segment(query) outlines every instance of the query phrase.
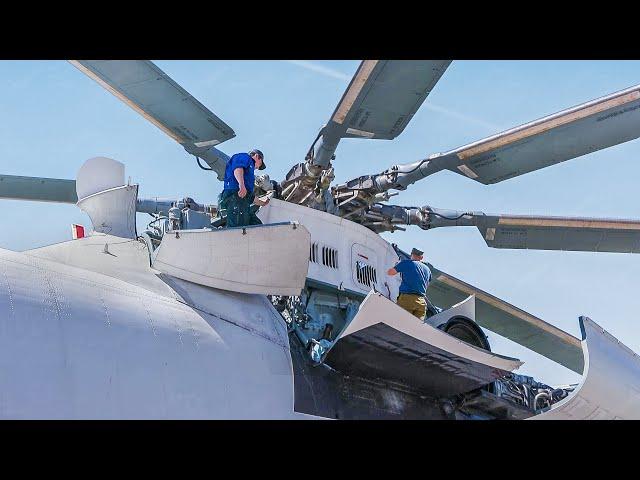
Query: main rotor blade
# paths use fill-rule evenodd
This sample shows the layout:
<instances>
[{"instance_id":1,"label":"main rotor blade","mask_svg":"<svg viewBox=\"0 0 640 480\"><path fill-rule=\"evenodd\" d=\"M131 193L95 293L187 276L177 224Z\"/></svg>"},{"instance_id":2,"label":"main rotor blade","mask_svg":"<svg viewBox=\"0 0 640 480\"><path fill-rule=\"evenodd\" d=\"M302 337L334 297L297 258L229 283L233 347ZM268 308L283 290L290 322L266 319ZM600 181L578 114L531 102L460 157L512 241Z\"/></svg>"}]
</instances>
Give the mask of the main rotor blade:
<instances>
[{"instance_id":1,"label":"main rotor blade","mask_svg":"<svg viewBox=\"0 0 640 480\"><path fill-rule=\"evenodd\" d=\"M75 180L58 179L39 177L32 177L5 175L0 175L0 198L18 200L25 200L76 204L77 200L76 185Z\"/></svg>"},{"instance_id":2,"label":"main rotor blade","mask_svg":"<svg viewBox=\"0 0 640 480\"><path fill-rule=\"evenodd\" d=\"M483 236L488 246L497 248L557 250L630 253L640 253L640 220L626 219L541 216L503 215L486 214L482 212L461 212L430 207L426 206L420 209L420 215L415 214L409 220L415 219L414 223L425 229L454 226L476 226Z\"/></svg>"},{"instance_id":3,"label":"main rotor blade","mask_svg":"<svg viewBox=\"0 0 640 480\"><path fill-rule=\"evenodd\" d=\"M347 128L342 137L363 138L392 139L400 135L452 61L439 61L391 60L381 61L367 60L362 62L331 117L331 121Z\"/></svg>"},{"instance_id":4,"label":"main rotor blade","mask_svg":"<svg viewBox=\"0 0 640 480\"><path fill-rule=\"evenodd\" d=\"M327 166L341 138L356 138L393 139L402 132L452 61L426 60L417 61L411 60L365 60L360 65L327 124L322 131L322 141L316 152L314 163Z\"/></svg>"},{"instance_id":5,"label":"main rotor blade","mask_svg":"<svg viewBox=\"0 0 640 480\"><path fill-rule=\"evenodd\" d=\"M640 220L605 219L561 217L529 216L499 215L501 216L486 215L478 217L476 224L488 246L496 248L558 250L603 252L640 253Z\"/></svg>"},{"instance_id":6,"label":"main rotor blade","mask_svg":"<svg viewBox=\"0 0 640 480\"><path fill-rule=\"evenodd\" d=\"M69 62L147 119L184 147L188 152L205 160L221 179L224 175L226 156L213 147L236 136L234 131L224 122L174 81L151 61L135 60L90 60Z\"/></svg>"},{"instance_id":7,"label":"main rotor blade","mask_svg":"<svg viewBox=\"0 0 640 480\"><path fill-rule=\"evenodd\" d=\"M476 295L476 322L482 326L578 373L583 373L584 363L580 340L550 324L502 300L429 265L432 271L433 279L429 286L427 294L432 302L440 307L447 308L463 300L470 295Z\"/></svg>"},{"instance_id":8,"label":"main rotor blade","mask_svg":"<svg viewBox=\"0 0 640 480\"><path fill-rule=\"evenodd\" d=\"M446 169L468 177L484 184L492 184L634 139L640 137L640 84L627 89L577 106L523 125L451 151L432 158L429 172Z\"/></svg>"}]
</instances>

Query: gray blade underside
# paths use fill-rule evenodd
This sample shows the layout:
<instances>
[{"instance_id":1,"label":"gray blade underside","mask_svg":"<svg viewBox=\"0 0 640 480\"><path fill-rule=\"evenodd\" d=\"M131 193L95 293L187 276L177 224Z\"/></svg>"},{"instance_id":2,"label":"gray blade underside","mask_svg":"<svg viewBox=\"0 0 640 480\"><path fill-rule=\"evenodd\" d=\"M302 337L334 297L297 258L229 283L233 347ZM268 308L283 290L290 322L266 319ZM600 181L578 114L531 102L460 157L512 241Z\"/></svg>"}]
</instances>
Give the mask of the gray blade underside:
<instances>
[{"instance_id":1,"label":"gray blade underside","mask_svg":"<svg viewBox=\"0 0 640 480\"><path fill-rule=\"evenodd\" d=\"M75 204L77 200L76 185L75 180L60 179L4 175L0 175L0 198L10 199L65 203L70 203Z\"/></svg>"},{"instance_id":2,"label":"gray blade underside","mask_svg":"<svg viewBox=\"0 0 640 480\"><path fill-rule=\"evenodd\" d=\"M362 62L331 117L330 122L342 127L341 138L363 138L392 139L400 135L452 61L424 60L419 61L409 60L368 60Z\"/></svg>"},{"instance_id":3,"label":"gray blade underside","mask_svg":"<svg viewBox=\"0 0 640 480\"><path fill-rule=\"evenodd\" d=\"M528 249L632 253L640 253L640 220L605 219L564 217L487 215L476 217L476 224L488 246L495 248Z\"/></svg>"},{"instance_id":4,"label":"gray blade underside","mask_svg":"<svg viewBox=\"0 0 640 480\"><path fill-rule=\"evenodd\" d=\"M463 300L471 294L476 295L476 320L479 325L530 349L578 373L582 373L584 366L583 356L579 339L504 301L454 277L430 265L433 277L428 289L427 295L432 302L440 307L447 308Z\"/></svg>"},{"instance_id":5,"label":"gray blade underside","mask_svg":"<svg viewBox=\"0 0 640 480\"><path fill-rule=\"evenodd\" d=\"M223 177L227 157L213 146L235 137L235 133L229 126L150 61L136 60L84 60L69 62L113 94L183 146L188 152L205 160L219 177Z\"/></svg>"},{"instance_id":6,"label":"gray blade underside","mask_svg":"<svg viewBox=\"0 0 640 480\"><path fill-rule=\"evenodd\" d=\"M434 157L432 161L434 171L447 169L485 184L493 184L593 152L638 138L640 134L640 85L639 85L577 106L512 129Z\"/></svg>"}]
</instances>

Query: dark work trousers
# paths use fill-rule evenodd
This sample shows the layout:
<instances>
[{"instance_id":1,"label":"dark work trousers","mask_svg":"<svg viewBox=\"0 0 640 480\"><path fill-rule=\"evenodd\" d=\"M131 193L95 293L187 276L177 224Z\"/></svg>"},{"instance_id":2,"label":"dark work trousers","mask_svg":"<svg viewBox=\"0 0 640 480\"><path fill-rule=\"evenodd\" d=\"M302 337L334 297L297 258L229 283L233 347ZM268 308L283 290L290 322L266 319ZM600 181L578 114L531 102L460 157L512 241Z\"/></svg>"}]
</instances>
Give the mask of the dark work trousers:
<instances>
[{"instance_id":1,"label":"dark work trousers","mask_svg":"<svg viewBox=\"0 0 640 480\"><path fill-rule=\"evenodd\" d=\"M238 197L238 190L225 190L219 195L218 211L226 210L226 227L238 227L252 225L259 225L263 223L260 220L251 210L252 203L255 197L253 192L248 192L244 198Z\"/></svg>"}]
</instances>

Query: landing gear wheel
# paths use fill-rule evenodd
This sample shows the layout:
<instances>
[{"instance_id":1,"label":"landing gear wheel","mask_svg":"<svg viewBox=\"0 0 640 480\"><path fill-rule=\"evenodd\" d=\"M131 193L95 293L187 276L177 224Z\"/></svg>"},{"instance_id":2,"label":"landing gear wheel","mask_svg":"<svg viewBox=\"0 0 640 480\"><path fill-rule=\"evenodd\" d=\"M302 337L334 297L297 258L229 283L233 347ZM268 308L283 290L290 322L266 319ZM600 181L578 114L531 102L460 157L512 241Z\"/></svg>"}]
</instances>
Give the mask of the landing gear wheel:
<instances>
[{"instance_id":1,"label":"landing gear wheel","mask_svg":"<svg viewBox=\"0 0 640 480\"><path fill-rule=\"evenodd\" d=\"M450 335L471 345L484 350L491 351L490 345L486 336L480 327L470 319L462 317L454 317L447 322L444 326L440 328Z\"/></svg>"}]
</instances>

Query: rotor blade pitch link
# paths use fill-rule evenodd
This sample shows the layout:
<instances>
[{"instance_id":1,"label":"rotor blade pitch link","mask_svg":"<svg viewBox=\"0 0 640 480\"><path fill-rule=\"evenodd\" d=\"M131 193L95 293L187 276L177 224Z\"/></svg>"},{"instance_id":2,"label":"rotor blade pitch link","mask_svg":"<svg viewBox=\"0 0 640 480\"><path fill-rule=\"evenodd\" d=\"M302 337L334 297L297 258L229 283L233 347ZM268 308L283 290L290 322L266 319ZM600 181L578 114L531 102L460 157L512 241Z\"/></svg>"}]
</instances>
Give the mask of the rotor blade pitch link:
<instances>
[{"instance_id":1,"label":"rotor blade pitch link","mask_svg":"<svg viewBox=\"0 0 640 480\"><path fill-rule=\"evenodd\" d=\"M364 220L363 224L367 226L373 225L373 222L377 222L378 227L378 231L393 231L398 229L398 225L415 225L425 230L438 227L447 226L475 226L477 223L477 218L481 218L485 215L481 212L460 212L452 210L436 209L429 206L417 207L407 207L377 203L368 207L363 216ZM387 229L379 230L382 224L386 225Z\"/></svg>"},{"instance_id":2,"label":"rotor blade pitch link","mask_svg":"<svg viewBox=\"0 0 640 480\"><path fill-rule=\"evenodd\" d=\"M352 192L356 192L359 199L372 203L375 201L385 201L395 194L386 193L391 189L400 190L405 190L408 186L429 175L437 171L430 167L431 163L429 158L402 165L395 165L379 174L362 176L337 186L332 190L334 198L337 200Z\"/></svg>"},{"instance_id":3,"label":"rotor blade pitch link","mask_svg":"<svg viewBox=\"0 0 640 480\"><path fill-rule=\"evenodd\" d=\"M404 190L410 185L427 176L436 172L430 167L431 163L429 158L415 162L401 165L395 165L374 177L374 182L377 188L378 192L384 192L391 189Z\"/></svg>"}]
</instances>

